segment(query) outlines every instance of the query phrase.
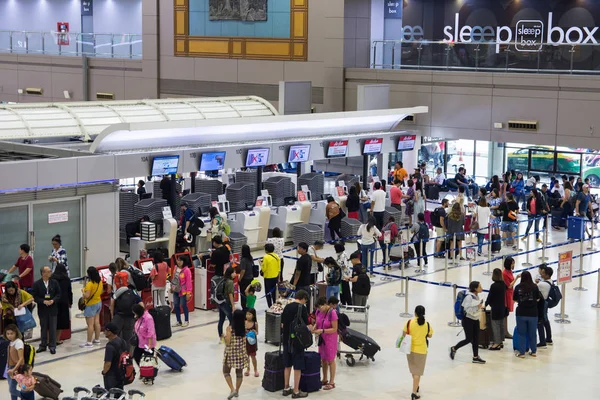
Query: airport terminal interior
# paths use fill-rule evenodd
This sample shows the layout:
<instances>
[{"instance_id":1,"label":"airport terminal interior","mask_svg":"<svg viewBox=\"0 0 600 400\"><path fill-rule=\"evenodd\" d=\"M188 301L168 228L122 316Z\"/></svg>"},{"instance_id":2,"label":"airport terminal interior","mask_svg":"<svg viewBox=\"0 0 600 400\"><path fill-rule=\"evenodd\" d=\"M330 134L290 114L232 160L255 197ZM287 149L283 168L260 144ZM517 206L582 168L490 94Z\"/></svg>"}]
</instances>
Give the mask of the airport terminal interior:
<instances>
[{"instance_id":1,"label":"airport terminal interior","mask_svg":"<svg viewBox=\"0 0 600 400\"><path fill-rule=\"evenodd\" d=\"M193 399L269 399L278 397L337 399L504 399L510 396L597 399L600 343L600 140L595 130L600 124L600 6L594 1L480 0L0 0L0 270L1 282L0 399L164 399L174 396ZM219 337L219 319L229 328L228 311L245 310L254 296L258 333ZM314 343L300 352L302 324L286 321L284 309L302 298L307 290L308 329ZM235 361L245 365L251 353L257 354L238 390L226 383L225 365L236 383ZM137 377L120 391L104 392L130 377L120 365L139 352L142 363L132 362ZM284 381L284 367L292 363L302 370L299 387ZM145 352L130 341L130 322L138 342L155 333L158 341ZM129 295L145 315L134 324L132 311L122 309ZM155 292L151 281L165 267L166 292ZM235 272L231 300L221 277L230 266ZM101 337L88 336L88 323L98 317ZM33 385L24 366L13 376L14 365L33 365ZM12 336L17 329L25 344L22 354ZM175 310L185 303L190 315L181 320ZM338 307L322 306L321 298L340 300ZM122 337L124 357L113 349ZM35 306L22 306L33 293Z\"/></svg>"}]
</instances>

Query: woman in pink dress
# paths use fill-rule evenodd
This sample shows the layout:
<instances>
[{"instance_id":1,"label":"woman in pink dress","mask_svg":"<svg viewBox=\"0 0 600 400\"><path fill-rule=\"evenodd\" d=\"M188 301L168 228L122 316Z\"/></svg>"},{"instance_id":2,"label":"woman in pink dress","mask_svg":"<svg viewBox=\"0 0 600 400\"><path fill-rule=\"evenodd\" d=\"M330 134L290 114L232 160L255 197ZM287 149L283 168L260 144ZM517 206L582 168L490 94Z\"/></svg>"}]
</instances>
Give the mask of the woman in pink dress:
<instances>
[{"instance_id":1,"label":"woman in pink dress","mask_svg":"<svg viewBox=\"0 0 600 400\"><path fill-rule=\"evenodd\" d=\"M330 390L335 388L336 360L337 353L338 325L338 316L334 308L327 304L325 297L320 297L317 302L316 323L313 329L313 333L318 335L317 341L323 369L323 390ZM327 379L329 374L330 380Z\"/></svg>"},{"instance_id":2,"label":"woman in pink dress","mask_svg":"<svg viewBox=\"0 0 600 400\"><path fill-rule=\"evenodd\" d=\"M512 336L509 332L508 325L508 314L514 311L514 299L513 301L514 286L518 278L520 278L521 274L518 274L516 278L514 277L513 272L515 262L512 256L507 256L504 261L503 279L506 286L505 299L505 305L507 310L504 323L506 332L505 333L505 339L512 339Z\"/></svg>"}]
</instances>

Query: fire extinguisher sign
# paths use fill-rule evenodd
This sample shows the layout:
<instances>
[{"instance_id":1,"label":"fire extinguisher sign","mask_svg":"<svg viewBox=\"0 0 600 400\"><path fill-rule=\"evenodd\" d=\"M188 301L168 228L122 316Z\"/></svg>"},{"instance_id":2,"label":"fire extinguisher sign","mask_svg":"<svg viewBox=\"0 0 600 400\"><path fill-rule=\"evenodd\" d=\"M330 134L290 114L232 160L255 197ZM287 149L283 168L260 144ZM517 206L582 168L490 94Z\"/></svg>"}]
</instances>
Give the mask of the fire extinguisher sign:
<instances>
[{"instance_id":1,"label":"fire extinguisher sign","mask_svg":"<svg viewBox=\"0 0 600 400\"><path fill-rule=\"evenodd\" d=\"M68 46L70 42L69 27L69 23L67 22L57 22L57 45L66 46Z\"/></svg>"}]
</instances>

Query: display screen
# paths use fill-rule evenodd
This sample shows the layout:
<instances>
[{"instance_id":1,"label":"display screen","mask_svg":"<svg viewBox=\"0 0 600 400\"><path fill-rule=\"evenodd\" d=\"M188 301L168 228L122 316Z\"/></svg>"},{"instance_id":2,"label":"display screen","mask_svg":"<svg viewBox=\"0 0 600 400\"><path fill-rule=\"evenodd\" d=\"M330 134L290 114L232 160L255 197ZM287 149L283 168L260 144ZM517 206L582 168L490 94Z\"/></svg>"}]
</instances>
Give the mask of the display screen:
<instances>
[{"instance_id":1,"label":"display screen","mask_svg":"<svg viewBox=\"0 0 600 400\"><path fill-rule=\"evenodd\" d=\"M140 263L140 266L144 274L150 274L154 266L153 261L149 260L148 260Z\"/></svg>"},{"instance_id":2,"label":"display screen","mask_svg":"<svg viewBox=\"0 0 600 400\"><path fill-rule=\"evenodd\" d=\"M327 152L327 157L345 157L347 153L348 145L348 140L340 140L336 141L333 141L329 142L329 144Z\"/></svg>"},{"instance_id":3,"label":"display screen","mask_svg":"<svg viewBox=\"0 0 600 400\"><path fill-rule=\"evenodd\" d=\"M248 150L246 162L246 167L261 167L267 164L270 148L264 148L262 149L252 149Z\"/></svg>"},{"instance_id":4,"label":"display screen","mask_svg":"<svg viewBox=\"0 0 600 400\"><path fill-rule=\"evenodd\" d=\"M200 167L200 171L207 171L220 170L224 169L224 164L226 152L212 152L210 153L206 153L202 154L201 158Z\"/></svg>"},{"instance_id":5,"label":"display screen","mask_svg":"<svg viewBox=\"0 0 600 400\"><path fill-rule=\"evenodd\" d=\"M98 271L101 276L103 281L106 282L111 280L112 278L112 272L108 269L110 268L102 268L104 269L99 269Z\"/></svg>"},{"instance_id":6,"label":"display screen","mask_svg":"<svg viewBox=\"0 0 600 400\"><path fill-rule=\"evenodd\" d=\"M397 150L400 151L409 150L413 150L415 145L416 137L416 135L407 135L403 136L400 136L399 138Z\"/></svg>"},{"instance_id":7,"label":"display screen","mask_svg":"<svg viewBox=\"0 0 600 400\"><path fill-rule=\"evenodd\" d=\"M308 161L310 152L310 145L296 145L290 147L289 155L288 160L289 163L296 162L304 162Z\"/></svg>"},{"instance_id":8,"label":"display screen","mask_svg":"<svg viewBox=\"0 0 600 400\"><path fill-rule=\"evenodd\" d=\"M155 157L153 160L151 176L158 176L176 174L178 170L179 156L167 156Z\"/></svg>"},{"instance_id":9,"label":"display screen","mask_svg":"<svg viewBox=\"0 0 600 400\"><path fill-rule=\"evenodd\" d=\"M381 153L383 141L383 138L376 138L372 139L366 139L364 145L363 154L377 154Z\"/></svg>"}]
</instances>

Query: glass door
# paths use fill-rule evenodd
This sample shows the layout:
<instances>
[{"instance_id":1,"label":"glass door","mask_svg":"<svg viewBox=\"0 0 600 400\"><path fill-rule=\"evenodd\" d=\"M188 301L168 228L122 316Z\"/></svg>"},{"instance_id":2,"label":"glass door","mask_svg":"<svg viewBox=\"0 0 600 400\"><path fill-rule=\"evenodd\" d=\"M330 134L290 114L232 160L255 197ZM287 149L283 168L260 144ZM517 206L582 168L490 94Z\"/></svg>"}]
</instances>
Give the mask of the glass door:
<instances>
[{"instance_id":1,"label":"glass door","mask_svg":"<svg viewBox=\"0 0 600 400\"><path fill-rule=\"evenodd\" d=\"M0 252L0 269L8 269L13 265L19 257L19 247L23 244L29 244L29 211L27 205L18 206L4 207L0 208L0 235L0 244L4 250Z\"/></svg>"},{"instance_id":2,"label":"glass door","mask_svg":"<svg viewBox=\"0 0 600 400\"><path fill-rule=\"evenodd\" d=\"M81 200L68 200L59 202L37 203L32 204L32 229L35 235L35 244L34 248L35 258L35 276L37 280L40 276L39 270L42 265L48 265L48 258L52 251L52 239L56 234L60 235L63 247L67 253L68 266L70 271L70 278L81 277Z\"/></svg>"}]
</instances>

